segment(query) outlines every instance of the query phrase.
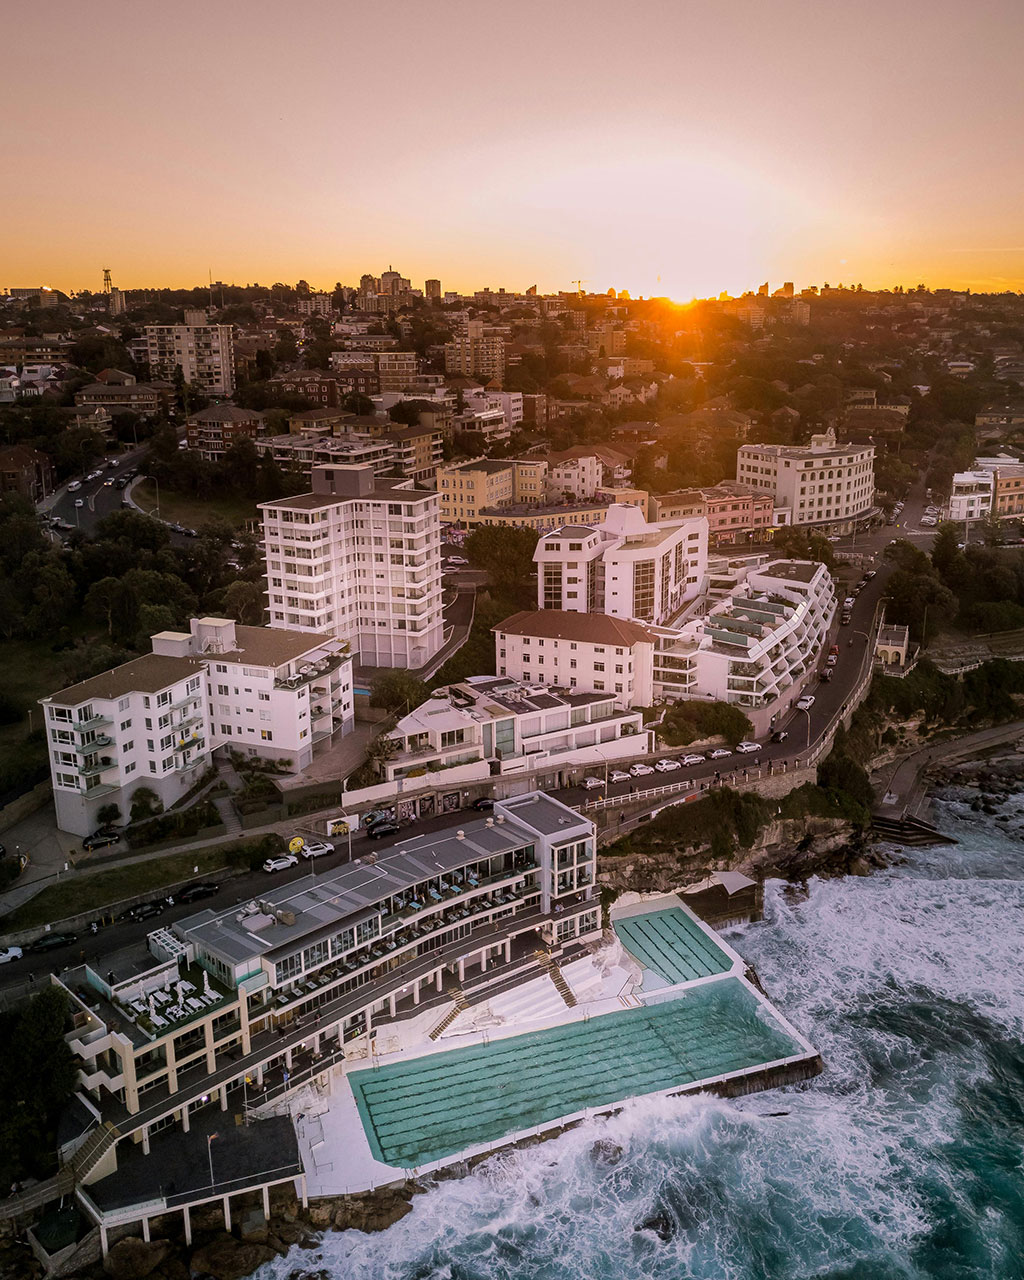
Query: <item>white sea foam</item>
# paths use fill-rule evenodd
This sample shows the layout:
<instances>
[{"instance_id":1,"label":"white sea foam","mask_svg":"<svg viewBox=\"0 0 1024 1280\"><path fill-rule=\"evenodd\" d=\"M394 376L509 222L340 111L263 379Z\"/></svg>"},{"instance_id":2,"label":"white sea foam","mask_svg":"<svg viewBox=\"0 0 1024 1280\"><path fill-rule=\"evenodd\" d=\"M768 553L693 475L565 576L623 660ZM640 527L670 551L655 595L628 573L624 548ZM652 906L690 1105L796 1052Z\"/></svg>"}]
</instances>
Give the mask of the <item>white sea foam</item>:
<instances>
[{"instance_id":1,"label":"white sea foam","mask_svg":"<svg viewBox=\"0 0 1024 1280\"><path fill-rule=\"evenodd\" d=\"M756 966L774 1001L822 1052L827 1070L817 1081L732 1102L711 1099L639 1099L614 1117L593 1121L550 1142L494 1158L465 1178L440 1183L414 1200L412 1213L384 1234L328 1233L315 1253L295 1250L260 1273L275 1280L321 1267L338 1280L758 1280L764 1277L1011 1277L1015 1255L1005 1210L979 1200L960 1163L943 1155L964 1140L972 1100L992 1086L991 1043L1018 1039L1024 1029L1024 1005L1019 978L1024 895L1024 854L969 812L948 817L966 842L955 848L908 852L906 864L869 878L812 882L805 897L774 881L766 890L766 922L731 931L729 941ZM977 1254L977 1265L934 1269L923 1259L945 1213Z\"/></svg>"}]
</instances>

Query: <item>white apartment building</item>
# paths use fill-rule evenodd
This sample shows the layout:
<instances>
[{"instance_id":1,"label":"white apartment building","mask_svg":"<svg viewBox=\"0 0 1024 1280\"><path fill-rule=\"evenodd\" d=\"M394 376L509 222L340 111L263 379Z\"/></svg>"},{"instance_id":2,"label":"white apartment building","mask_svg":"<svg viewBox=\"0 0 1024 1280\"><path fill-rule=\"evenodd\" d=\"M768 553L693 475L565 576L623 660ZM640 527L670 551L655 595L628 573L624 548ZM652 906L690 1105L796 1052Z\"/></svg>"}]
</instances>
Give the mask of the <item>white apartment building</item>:
<instances>
[{"instance_id":1,"label":"white apartment building","mask_svg":"<svg viewBox=\"0 0 1024 1280\"><path fill-rule=\"evenodd\" d=\"M83 836L98 827L98 811L113 802L127 820L133 791L141 785L152 789L167 810L199 781L219 746L269 759L288 760L296 772L310 763L316 745L350 731L354 722L351 662L340 642L299 633L238 625L231 619L192 619L189 632L161 632L152 637L153 652L42 699L59 829Z\"/></svg>"},{"instance_id":2,"label":"white apartment building","mask_svg":"<svg viewBox=\"0 0 1024 1280\"><path fill-rule=\"evenodd\" d=\"M314 638L307 632L241 625L228 618L191 619L190 632L165 631L152 637L153 653L178 658L193 656L205 663L207 675L208 741L213 751L221 747L276 761L290 761L291 770L299 772L311 763L316 746L350 732L354 723L352 662L343 643L332 638Z\"/></svg>"},{"instance_id":3,"label":"white apartment building","mask_svg":"<svg viewBox=\"0 0 1024 1280\"><path fill-rule=\"evenodd\" d=\"M977 470L957 473L953 475L949 504L948 518L955 522L965 522L978 519L991 513L995 483L995 470Z\"/></svg>"},{"instance_id":4,"label":"white apartment building","mask_svg":"<svg viewBox=\"0 0 1024 1280\"><path fill-rule=\"evenodd\" d=\"M780 523L786 523L785 512L790 512L790 523L838 533L852 532L857 522L871 515L874 509L873 446L838 444L833 431L811 437L809 446L793 446L758 444L741 445L737 454L737 482L772 494Z\"/></svg>"},{"instance_id":5,"label":"white apartment building","mask_svg":"<svg viewBox=\"0 0 1024 1280\"><path fill-rule=\"evenodd\" d=\"M356 661L365 666L421 668L443 645L439 496L408 481L377 481L370 466L331 466L313 467L312 492L262 504L271 627L317 632L347 642Z\"/></svg>"},{"instance_id":6,"label":"white apartment building","mask_svg":"<svg viewBox=\"0 0 1024 1280\"><path fill-rule=\"evenodd\" d=\"M649 623L663 623L699 594L706 574L708 546L708 523L705 517L649 524L640 508L624 504L611 504L602 526L566 525L540 538L533 558L538 567L538 608L597 613Z\"/></svg>"},{"instance_id":7,"label":"white apartment building","mask_svg":"<svg viewBox=\"0 0 1024 1280\"><path fill-rule=\"evenodd\" d=\"M146 356L151 376L173 380L177 366L181 367L185 381L212 395L231 395L235 389L235 361L232 325L213 325L205 324L151 325L145 327Z\"/></svg>"},{"instance_id":8,"label":"white apartment building","mask_svg":"<svg viewBox=\"0 0 1024 1280\"><path fill-rule=\"evenodd\" d=\"M355 434L340 437L287 434L260 439L255 442L259 454L268 454L282 467L304 471L311 476L314 467L329 464L370 466L376 476L382 476L392 471L395 465L395 452L390 440Z\"/></svg>"},{"instance_id":9,"label":"white apartment building","mask_svg":"<svg viewBox=\"0 0 1024 1280\"><path fill-rule=\"evenodd\" d=\"M596 456L583 456L550 463L548 477L550 492L580 501L592 500L603 483L604 467L601 459Z\"/></svg>"},{"instance_id":10,"label":"white apartment building","mask_svg":"<svg viewBox=\"0 0 1024 1280\"><path fill-rule=\"evenodd\" d=\"M454 417L454 430L479 433L488 445L510 439L511 428L502 399L499 395L481 390L464 395L464 409Z\"/></svg>"},{"instance_id":11,"label":"white apartment building","mask_svg":"<svg viewBox=\"0 0 1024 1280\"><path fill-rule=\"evenodd\" d=\"M622 706L648 706L661 699L712 699L736 704L750 717L758 734L765 732L794 704L818 664L836 605L835 586L823 564L778 560L762 565L751 564L740 570L742 577L725 598L706 600L706 612L677 627L646 626L596 613L583 614L554 610L517 614L496 626L496 671L515 680L555 683L577 691L613 692Z\"/></svg>"},{"instance_id":12,"label":"white apartment building","mask_svg":"<svg viewBox=\"0 0 1024 1280\"><path fill-rule=\"evenodd\" d=\"M652 628L604 614L548 609L516 613L494 628L496 647L496 670L499 676L540 686L546 684L575 693L611 694L619 707L641 707L653 704L653 656L656 638Z\"/></svg>"},{"instance_id":13,"label":"white apartment building","mask_svg":"<svg viewBox=\"0 0 1024 1280\"><path fill-rule=\"evenodd\" d=\"M173 657L150 653L42 699L58 828L83 837L99 826L98 812L104 805L115 803L127 819L131 792L140 785L151 789L167 809L189 791L207 769L211 751L205 665L193 657Z\"/></svg>"},{"instance_id":14,"label":"white apartment building","mask_svg":"<svg viewBox=\"0 0 1024 1280\"><path fill-rule=\"evenodd\" d=\"M493 773L508 774L550 767L569 768L624 759L648 752L653 745L650 732L644 729L643 712L624 709L623 699L613 693L580 692L554 682L550 673L536 682L527 683L502 676L477 676L435 692L432 697L398 722L391 736L399 745L399 751L385 766L387 781L481 760L490 761Z\"/></svg>"}]
</instances>

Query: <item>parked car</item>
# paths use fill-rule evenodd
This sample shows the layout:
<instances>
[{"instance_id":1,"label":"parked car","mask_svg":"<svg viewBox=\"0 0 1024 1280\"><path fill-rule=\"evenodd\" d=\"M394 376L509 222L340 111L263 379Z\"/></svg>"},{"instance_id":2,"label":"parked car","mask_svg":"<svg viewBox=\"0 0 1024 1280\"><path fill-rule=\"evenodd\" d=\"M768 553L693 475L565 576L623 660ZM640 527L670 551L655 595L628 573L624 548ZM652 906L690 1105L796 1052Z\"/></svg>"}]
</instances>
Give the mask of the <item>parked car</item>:
<instances>
[{"instance_id":1,"label":"parked car","mask_svg":"<svg viewBox=\"0 0 1024 1280\"><path fill-rule=\"evenodd\" d=\"M362 824L364 829L368 829L375 824L384 821L393 821L393 814L387 810L377 809L366 812L362 819Z\"/></svg>"},{"instance_id":2,"label":"parked car","mask_svg":"<svg viewBox=\"0 0 1024 1280\"><path fill-rule=\"evenodd\" d=\"M834 668L838 661L838 654L834 653L830 653L826 660L826 664L827 668Z\"/></svg>"},{"instance_id":3,"label":"parked car","mask_svg":"<svg viewBox=\"0 0 1024 1280\"><path fill-rule=\"evenodd\" d=\"M705 762L705 756L696 753L684 755L681 759L681 764L685 766L691 766L703 763Z\"/></svg>"},{"instance_id":4,"label":"parked car","mask_svg":"<svg viewBox=\"0 0 1024 1280\"><path fill-rule=\"evenodd\" d=\"M708 759L715 760L725 758L731 756L732 752L728 749L724 748L716 748L708 753Z\"/></svg>"},{"instance_id":5,"label":"parked car","mask_svg":"<svg viewBox=\"0 0 1024 1280\"><path fill-rule=\"evenodd\" d=\"M163 903L147 902L139 905L132 909L131 914L131 919L135 921L141 921L161 915L165 907Z\"/></svg>"},{"instance_id":6,"label":"parked car","mask_svg":"<svg viewBox=\"0 0 1024 1280\"><path fill-rule=\"evenodd\" d=\"M581 785L582 785L584 789L591 789L600 788L605 785L603 779L597 777L589 776L584 778Z\"/></svg>"},{"instance_id":7,"label":"parked car","mask_svg":"<svg viewBox=\"0 0 1024 1280\"><path fill-rule=\"evenodd\" d=\"M855 603L855 597L851 595L845 598L844 603L844 608L852 609Z\"/></svg>"},{"instance_id":8,"label":"parked car","mask_svg":"<svg viewBox=\"0 0 1024 1280\"><path fill-rule=\"evenodd\" d=\"M864 578L869 581L876 576L877 571L873 569L866 571Z\"/></svg>"},{"instance_id":9,"label":"parked car","mask_svg":"<svg viewBox=\"0 0 1024 1280\"><path fill-rule=\"evenodd\" d=\"M447 562L452 565L459 566L463 566L468 565L469 561L465 558L460 556L447 556Z\"/></svg>"},{"instance_id":10,"label":"parked car","mask_svg":"<svg viewBox=\"0 0 1024 1280\"><path fill-rule=\"evenodd\" d=\"M740 753L748 753L760 751L761 747L759 743L747 741L743 741L737 744L736 750Z\"/></svg>"},{"instance_id":11,"label":"parked car","mask_svg":"<svg viewBox=\"0 0 1024 1280\"><path fill-rule=\"evenodd\" d=\"M0 948L0 964L11 962L22 958L23 952L20 947L13 946Z\"/></svg>"},{"instance_id":12,"label":"parked car","mask_svg":"<svg viewBox=\"0 0 1024 1280\"><path fill-rule=\"evenodd\" d=\"M272 873L285 870L297 864L298 860L297 856L291 853L267 859L263 864L262 868L265 872Z\"/></svg>"},{"instance_id":13,"label":"parked car","mask_svg":"<svg viewBox=\"0 0 1024 1280\"><path fill-rule=\"evenodd\" d=\"M69 483L67 487L68 492L76 492L82 488L82 481L76 480Z\"/></svg>"},{"instance_id":14,"label":"parked car","mask_svg":"<svg viewBox=\"0 0 1024 1280\"><path fill-rule=\"evenodd\" d=\"M826 683L831 681L834 673L831 667L826 666L819 673L819 680Z\"/></svg>"},{"instance_id":15,"label":"parked car","mask_svg":"<svg viewBox=\"0 0 1024 1280\"><path fill-rule=\"evenodd\" d=\"M829 651L830 655L838 655L840 650L838 644L831 644Z\"/></svg>"},{"instance_id":16,"label":"parked car","mask_svg":"<svg viewBox=\"0 0 1024 1280\"><path fill-rule=\"evenodd\" d=\"M630 767L629 773L634 777L649 775L654 772L653 766L639 762Z\"/></svg>"},{"instance_id":17,"label":"parked car","mask_svg":"<svg viewBox=\"0 0 1024 1280\"><path fill-rule=\"evenodd\" d=\"M373 839L378 839L387 836L399 833L401 829L398 823L389 821L387 822L380 822L376 824L366 832L368 838Z\"/></svg>"},{"instance_id":18,"label":"parked car","mask_svg":"<svg viewBox=\"0 0 1024 1280\"><path fill-rule=\"evenodd\" d=\"M809 711L814 704L815 700L814 695L804 695L797 701L796 705L799 710L805 711Z\"/></svg>"},{"instance_id":19,"label":"parked car","mask_svg":"<svg viewBox=\"0 0 1024 1280\"><path fill-rule=\"evenodd\" d=\"M312 858L335 852L335 846L331 843L327 841L318 841L314 840L305 842L301 851L302 856L306 858Z\"/></svg>"},{"instance_id":20,"label":"parked car","mask_svg":"<svg viewBox=\"0 0 1024 1280\"><path fill-rule=\"evenodd\" d=\"M121 832L113 828L99 828L82 840L82 846L84 850L94 850L110 846L119 842L121 838Z\"/></svg>"},{"instance_id":21,"label":"parked car","mask_svg":"<svg viewBox=\"0 0 1024 1280\"><path fill-rule=\"evenodd\" d=\"M780 743L786 740L789 736L788 731L780 729L774 731L771 736L771 741L775 743Z\"/></svg>"},{"instance_id":22,"label":"parked car","mask_svg":"<svg viewBox=\"0 0 1024 1280\"><path fill-rule=\"evenodd\" d=\"M630 775L628 772L621 770L612 770L609 774L609 781L616 783L628 782L630 779Z\"/></svg>"},{"instance_id":23,"label":"parked car","mask_svg":"<svg viewBox=\"0 0 1024 1280\"><path fill-rule=\"evenodd\" d=\"M25 950L31 953L36 953L50 951L73 943L78 940L78 935L74 933L51 932L41 936L28 945Z\"/></svg>"},{"instance_id":24,"label":"parked car","mask_svg":"<svg viewBox=\"0 0 1024 1280\"><path fill-rule=\"evenodd\" d=\"M681 766L680 761L672 758L656 760L654 767L656 771L662 772L666 772L678 770Z\"/></svg>"},{"instance_id":25,"label":"parked car","mask_svg":"<svg viewBox=\"0 0 1024 1280\"><path fill-rule=\"evenodd\" d=\"M181 903L190 903L212 895L219 891L219 884L211 882L202 882L190 885L177 892L177 900Z\"/></svg>"},{"instance_id":26,"label":"parked car","mask_svg":"<svg viewBox=\"0 0 1024 1280\"><path fill-rule=\"evenodd\" d=\"M487 810L492 810L494 807L494 800L490 797L479 797L471 804L473 809L482 811Z\"/></svg>"}]
</instances>

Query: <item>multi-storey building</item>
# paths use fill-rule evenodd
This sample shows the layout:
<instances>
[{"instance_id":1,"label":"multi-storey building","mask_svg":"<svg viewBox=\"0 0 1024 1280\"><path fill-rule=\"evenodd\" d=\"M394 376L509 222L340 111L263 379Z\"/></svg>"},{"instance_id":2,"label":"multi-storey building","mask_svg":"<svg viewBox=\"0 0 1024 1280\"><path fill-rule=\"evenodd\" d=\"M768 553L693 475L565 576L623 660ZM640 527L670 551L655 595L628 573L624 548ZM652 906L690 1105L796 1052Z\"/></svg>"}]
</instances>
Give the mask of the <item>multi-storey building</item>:
<instances>
[{"instance_id":1,"label":"multi-storey building","mask_svg":"<svg viewBox=\"0 0 1024 1280\"><path fill-rule=\"evenodd\" d=\"M224 404L211 406L190 417L186 423L186 440L189 448L197 451L208 461L217 461L234 443L243 438L257 440L263 431L266 418L264 412L239 408L233 405Z\"/></svg>"},{"instance_id":2,"label":"multi-storey building","mask_svg":"<svg viewBox=\"0 0 1024 1280\"><path fill-rule=\"evenodd\" d=\"M758 542L769 540L773 534L774 496L757 492L747 485L724 482L717 485L686 490L651 497L651 518L659 521L690 518L703 516L708 520L710 545L728 544L740 540Z\"/></svg>"},{"instance_id":3,"label":"multi-storey building","mask_svg":"<svg viewBox=\"0 0 1024 1280\"><path fill-rule=\"evenodd\" d=\"M425 282L425 296L428 300L440 302L442 295L442 291L440 279L427 279Z\"/></svg>"},{"instance_id":4,"label":"multi-storey building","mask_svg":"<svg viewBox=\"0 0 1024 1280\"><path fill-rule=\"evenodd\" d=\"M124 412L132 412L148 417L168 412L173 398L173 385L169 383L139 383L132 377L126 382L106 382L100 381L86 385L75 393L75 405L89 409L102 408L113 414Z\"/></svg>"},{"instance_id":5,"label":"multi-storey building","mask_svg":"<svg viewBox=\"0 0 1024 1280\"><path fill-rule=\"evenodd\" d=\"M377 439L362 435L348 435L340 437L320 436L310 433L299 435L291 434L264 438L258 441L256 447L261 454L268 454L280 465L290 470L303 472L311 479L314 467L330 464L371 466L376 476L381 477L391 473L395 465L395 455L391 443L385 439Z\"/></svg>"},{"instance_id":6,"label":"multi-storey building","mask_svg":"<svg viewBox=\"0 0 1024 1280\"><path fill-rule=\"evenodd\" d=\"M482 321L468 321L466 327L466 333L456 337L444 347L446 374L477 377L488 381L493 380L500 384L504 381L506 366L505 341L503 337L495 335L487 335Z\"/></svg>"},{"instance_id":7,"label":"multi-storey building","mask_svg":"<svg viewBox=\"0 0 1024 1280\"><path fill-rule=\"evenodd\" d=\"M708 522L702 517L678 522L648 523L638 507L616 504L609 507L603 523L595 528L571 523L540 538L533 558L538 566L538 607L607 615L643 622L664 623L700 592L707 568Z\"/></svg>"},{"instance_id":8,"label":"multi-storey building","mask_svg":"<svg viewBox=\"0 0 1024 1280\"><path fill-rule=\"evenodd\" d=\"M333 313L332 295L325 292L312 293L298 299L296 305L299 316L320 316L329 318Z\"/></svg>"},{"instance_id":9,"label":"multi-storey building","mask_svg":"<svg viewBox=\"0 0 1024 1280\"><path fill-rule=\"evenodd\" d=\"M999 519L1017 519L1024 513L1024 466L1016 465L1003 465L993 471L994 483L992 506L993 513Z\"/></svg>"},{"instance_id":10,"label":"multi-storey building","mask_svg":"<svg viewBox=\"0 0 1024 1280\"><path fill-rule=\"evenodd\" d=\"M174 658L197 657L206 666L208 716L206 740L213 751L220 747L280 762L287 761L296 773L311 763L315 748L349 732L354 722L351 660L343 643L331 638L312 638L309 633L265 627L244 626L229 619L205 618L191 620L189 632L162 632L152 637L153 653Z\"/></svg>"},{"instance_id":11,"label":"multi-storey building","mask_svg":"<svg viewBox=\"0 0 1024 1280\"><path fill-rule=\"evenodd\" d=\"M472 524L477 521L480 510L485 508L494 509L509 505L514 501L514 470L510 461L481 458L461 463L437 467L436 483L440 501L441 519L448 523Z\"/></svg>"},{"instance_id":12,"label":"multi-storey building","mask_svg":"<svg viewBox=\"0 0 1024 1280\"><path fill-rule=\"evenodd\" d=\"M403 476L423 483L432 482L438 467L443 461L443 434L441 430L420 426L404 427L385 432L381 439L391 446L394 469Z\"/></svg>"},{"instance_id":13,"label":"multi-storey building","mask_svg":"<svg viewBox=\"0 0 1024 1280\"><path fill-rule=\"evenodd\" d=\"M316 746L350 730L354 720L351 661L339 642L302 633L239 625L229 619L192 619L189 632L164 631L151 637L152 653L43 699L58 827L82 836L96 828L99 809L113 802L127 818L134 790L142 785L154 791L166 810L195 785L218 747L278 761L288 760L297 772L310 763Z\"/></svg>"},{"instance_id":14,"label":"multi-storey building","mask_svg":"<svg viewBox=\"0 0 1024 1280\"><path fill-rule=\"evenodd\" d=\"M570 691L610 697L618 707L641 707L653 704L653 656L656 637L651 629L638 623L605 615L547 609L538 611L517 613L493 628L496 644L496 672L517 681L547 683Z\"/></svg>"},{"instance_id":15,"label":"multi-storey building","mask_svg":"<svg viewBox=\"0 0 1024 1280\"><path fill-rule=\"evenodd\" d=\"M838 533L850 532L874 513L873 445L838 445L833 431L813 436L808 446L795 446L751 444L741 446L737 454L737 483L772 494L779 523L809 526Z\"/></svg>"},{"instance_id":16,"label":"multi-storey building","mask_svg":"<svg viewBox=\"0 0 1024 1280\"><path fill-rule=\"evenodd\" d=\"M594 498L604 479L604 467L602 461L595 454L570 457L549 463L548 478L549 491L555 494L559 494L565 499L574 499L578 501L590 500Z\"/></svg>"},{"instance_id":17,"label":"multi-storey building","mask_svg":"<svg viewBox=\"0 0 1024 1280\"><path fill-rule=\"evenodd\" d=\"M438 692L398 722L391 736L400 749L383 767L388 781L486 759L495 774L517 773L551 766L568 767L627 758L653 749L653 734L644 728L642 711L624 710L629 704L622 693L622 679L616 693L609 682L609 693L575 691L569 683L569 644L560 656L558 639L534 639L536 667L522 682L503 676L477 676ZM516 623L511 619L501 627L514 634ZM621 669L629 659L616 660ZM564 666L566 680L559 679Z\"/></svg>"},{"instance_id":18,"label":"multi-storey building","mask_svg":"<svg viewBox=\"0 0 1024 1280\"><path fill-rule=\"evenodd\" d=\"M981 470L956 473L953 477L949 503L949 520L959 522L968 522L992 513L996 471Z\"/></svg>"},{"instance_id":19,"label":"multi-storey building","mask_svg":"<svg viewBox=\"0 0 1024 1280\"><path fill-rule=\"evenodd\" d=\"M280 375L268 381L268 388L283 394L305 397L319 407L328 408L336 408L340 402L340 378L315 371L306 371Z\"/></svg>"},{"instance_id":20,"label":"multi-storey building","mask_svg":"<svg viewBox=\"0 0 1024 1280\"><path fill-rule=\"evenodd\" d=\"M262 504L271 625L332 635L347 642L360 665L420 668L443 646L440 550L440 511L438 494L417 488L412 480L386 482L376 479L371 466L316 466L312 473L312 492Z\"/></svg>"},{"instance_id":21,"label":"multi-storey building","mask_svg":"<svg viewBox=\"0 0 1024 1280\"><path fill-rule=\"evenodd\" d=\"M176 368L180 367L184 380L210 395L231 395L235 389L235 362L231 325L192 324L186 323L181 325L151 325L145 327L146 357L152 375L173 380Z\"/></svg>"},{"instance_id":22,"label":"multi-storey building","mask_svg":"<svg viewBox=\"0 0 1024 1280\"><path fill-rule=\"evenodd\" d=\"M205 665L194 657L174 657L151 653L41 699L49 755L58 829L84 836L97 827L99 810L106 804L116 803L126 818L130 809L129 795L139 786L151 789L165 808L169 808L194 786L208 765L211 751Z\"/></svg>"},{"instance_id":23,"label":"multi-storey building","mask_svg":"<svg viewBox=\"0 0 1024 1280\"><path fill-rule=\"evenodd\" d=\"M54 475L52 461L49 455L36 450L25 444L16 444L0 450L0 493L18 493L35 503L52 493L54 486Z\"/></svg>"},{"instance_id":24,"label":"multi-storey building","mask_svg":"<svg viewBox=\"0 0 1024 1280\"><path fill-rule=\"evenodd\" d=\"M381 351L376 354L376 370L381 393L401 391L412 385L418 371L418 361L415 352L393 351Z\"/></svg>"}]
</instances>

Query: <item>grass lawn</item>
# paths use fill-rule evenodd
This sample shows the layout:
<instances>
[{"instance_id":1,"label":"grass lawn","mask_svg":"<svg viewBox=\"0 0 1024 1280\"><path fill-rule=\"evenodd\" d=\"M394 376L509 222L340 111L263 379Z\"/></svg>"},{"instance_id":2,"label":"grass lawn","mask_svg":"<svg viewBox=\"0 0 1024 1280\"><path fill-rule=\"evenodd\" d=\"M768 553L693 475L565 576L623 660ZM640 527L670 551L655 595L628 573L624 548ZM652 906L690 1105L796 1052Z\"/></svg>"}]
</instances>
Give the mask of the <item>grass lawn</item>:
<instances>
[{"instance_id":1,"label":"grass lawn","mask_svg":"<svg viewBox=\"0 0 1024 1280\"><path fill-rule=\"evenodd\" d=\"M0 921L5 931L12 931L55 922L83 912L98 911L128 899L193 877L193 867L198 866L200 875L207 875L226 866L226 855L223 850L209 850L192 853L182 853L70 877L48 887Z\"/></svg>"},{"instance_id":2,"label":"grass lawn","mask_svg":"<svg viewBox=\"0 0 1024 1280\"><path fill-rule=\"evenodd\" d=\"M21 722L0 726L0 767L6 762L12 752L16 751L30 727L29 711L31 711L31 728L39 729L43 726L43 709L37 705L37 698L53 693L66 685L67 681L63 673L69 656L67 652L53 653L49 639L19 640L4 642L0 647L0 687L26 710Z\"/></svg>"},{"instance_id":3,"label":"grass lawn","mask_svg":"<svg viewBox=\"0 0 1024 1280\"><path fill-rule=\"evenodd\" d=\"M215 499L206 500L172 491L165 486L160 489L159 500L160 515L163 520L197 529L212 518L221 517L233 525L241 527L247 521L257 519L258 513L255 500L241 496L221 496ZM151 480L143 480L132 489L132 499L141 509L153 513L157 505L156 488Z\"/></svg>"}]
</instances>

